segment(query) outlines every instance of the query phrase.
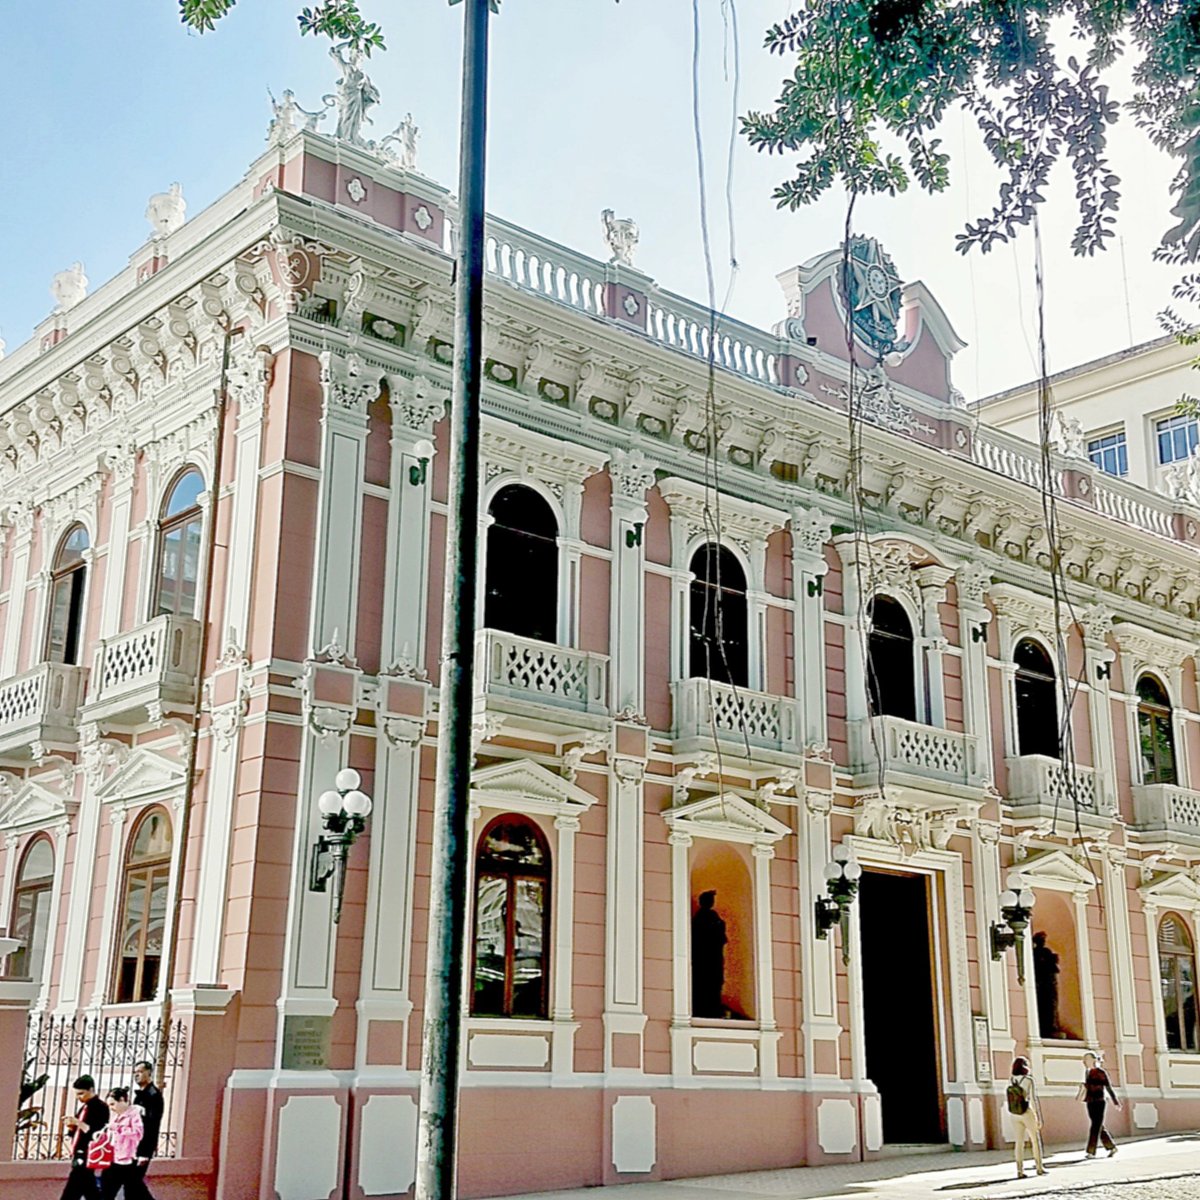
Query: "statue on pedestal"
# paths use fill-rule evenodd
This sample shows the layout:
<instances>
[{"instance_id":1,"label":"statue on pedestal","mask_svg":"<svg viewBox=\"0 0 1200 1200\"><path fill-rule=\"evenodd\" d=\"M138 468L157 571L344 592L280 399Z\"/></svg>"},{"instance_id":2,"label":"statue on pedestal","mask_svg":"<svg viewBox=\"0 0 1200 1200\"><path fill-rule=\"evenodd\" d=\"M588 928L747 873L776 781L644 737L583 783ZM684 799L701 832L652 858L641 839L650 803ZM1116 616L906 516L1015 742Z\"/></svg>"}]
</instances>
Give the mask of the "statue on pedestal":
<instances>
[{"instance_id":1,"label":"statue on pedestal","mask_svg":"<svg viewBox=\"0 0 1200 1200\"><path fill-rule=\"evenodd\" d=\"M724 1018L726 1012L722 996L724 984L724 956L727 939L725 922L715 910L716 891L702 892L699 898L699 907L692 919L692 976L693 992L692 1015L699 1018Z\"/></svg>"},{"instance_id":2,"label":"statue on pedestal","mask_svg":"<svg viewBox=\"0 0 1200 1200\"><path fill-rule=\"evenodd\" d=\"M1046 943L1046 932L1040 931L1033 935L1033 955L1034 975L1040 1033L1043 1039L1054 1039L1062 1036L1058 1008L1058 993L1059 957Z\"/></svg>"},{"instance_id":3,"label":"statue on pedestal","mask_svg":"<svg viewBox=\"0 0 1200 1200\"><path fill-rule=\"evenodd\" d=\"M362 136L363 125L373 123L367 114L369 109L380 102L380 92L360 66L362 55L360 50L349 49L346 45L336 45L330 49L330 55L343 73L337 82L337 93L324 98L327 105L333 103L337 112L337 125L334 133L335 137L361 147L370 148L370 144Z\"/></svg>"}]
</instances>

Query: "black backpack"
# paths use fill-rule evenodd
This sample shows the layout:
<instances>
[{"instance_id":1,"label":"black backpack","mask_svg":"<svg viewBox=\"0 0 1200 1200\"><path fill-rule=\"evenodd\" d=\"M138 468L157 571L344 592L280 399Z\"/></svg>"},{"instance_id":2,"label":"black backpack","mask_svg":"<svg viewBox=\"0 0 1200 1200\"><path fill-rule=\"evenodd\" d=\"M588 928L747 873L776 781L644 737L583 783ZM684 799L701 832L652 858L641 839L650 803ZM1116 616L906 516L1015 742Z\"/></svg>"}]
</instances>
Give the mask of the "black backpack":
<instances>
[{"instance_id":1,"label":"black backpack","mask_svg":"<svg viewBox=\"0 0 1200 1200\"><path fill-rule=\"evenodd\" d=\"M1023 1115L1028 1112L1030 1105L1029 1097L1019 1081L1015 1079L1008 1086L1006 1091L1008 1111L1015 1115Z\"/></svg>"}]
</instances>

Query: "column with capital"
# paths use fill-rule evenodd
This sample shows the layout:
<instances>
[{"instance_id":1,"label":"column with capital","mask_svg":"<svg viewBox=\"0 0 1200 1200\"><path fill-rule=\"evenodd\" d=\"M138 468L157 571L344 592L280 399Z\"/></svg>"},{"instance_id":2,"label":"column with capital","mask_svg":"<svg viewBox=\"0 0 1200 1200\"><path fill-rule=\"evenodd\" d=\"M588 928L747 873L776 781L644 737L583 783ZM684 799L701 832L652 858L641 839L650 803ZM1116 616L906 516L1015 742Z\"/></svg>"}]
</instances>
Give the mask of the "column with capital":
<instances>
[{"instance_id":1,"label":"column with capital","mask_svg":"<svg viewBox=\"0 0 1200 1200\"><path fill-rule=\"evenodd\" d=\"M1129 909L1128 873L1131 869L1124 847L1110 844L1102 848L1103 868L1103 900L1107 933L1107 949L1113 993L1115 1036L1121 1063L1121 1077L1127 1085L1142 1082L1142 1046L1138 1017L1134 972L1123 968L1134 961ZM1161 978L1156 972L1151 979Z\"/></svg>"},{"instance_id":2,"label":"column with capital","mask_svg":"<svg viewBox=\"0 0 1200 1200\"><path fill-rule=\"evenodd\" d=\"M985 603L985 597L992 578L990 568L981 563L969 562L961 565L955 575L959 615L959 640L961 649L964 729L975 740L978 766L982 779L991 782L995 776L987 677L987 629L992 615Z\"/></svg>"},{"instance_id":3,"label":"column with capital","mask_svg":"<svg viewBox=\"0 0 1200 1200\"><path fill-rule=\"evenodd\" d=\"M656 481L655 465L638 452L617 450L613 454L609 467L612 483L611 517L613 562L611 576L610 686L613 712L640 716L644 711L645 637L645 561L644 534L647 517L646 492Z\"/></svg>"},{"instance_id":4,"label":"column with capital","mask_svg":"<svg viewBox=\"0 0 1200 1200\"><path fill-rule=\"evenodd\" d=\"M1097 806L1100 812L1112 813L1118 810L1117 780L1111 689L1111 666L1116 656L1108 644L1108 636L1113 624L1113 613L1099 604L1086 606L1080 615L1079 624L1082 635L1087 682L1088 716L1096 783ZM1126 692L1133 691L1129 681L1125 679ZM1136 727L1136 705L1132 720Z\"/></svg>"},{"instance_id":5,"label":"column with capital","mask_svg":"<svg viewBox=\"0 0 1200 1200\"><path fill-rule=\"evenodd\" d=\"M758 843L752 846L754 931L758 1025L761 1032L759 1051L759 1075L764 1081L778 1078L778 1044L780 1036L775 1019L775 986L773 956L771 881L771 865L776 853L771 845Z\"/></svg>"},{"instance_id":6,"label":"column with capital","mask_svg":"<svg viewBox=\"0 0 1200 1200\"><path fill-rule=\"evenodd\" d=\"M944 660L948 646L941 623L940 605L945 598L947 584L953 573L950 569L934 564L918 568L914 572L921 597L923 629L922 633L927 669L927 707L929 724L939 728L946 728L945 677Z\"/></svg>"},{"instance_id":7,"label":"column with capital","mask_svg":"<svg viewBox=\"0 0 1200 1200\"><path fill-rule=\"evenodd\" d=\"M823 752L828 746L825 634L824 579L829 567L823 551L831 532L832 520L818 509L797 507L791 514L790 525L792 544L793 592L795 631L795 684L800 706L798 739L801 749Z\"/></svg>"},{"instance_id":8,"label":"column with capital","mask_svg":"<svg viewBox=\"0 0 1200 1200\"><path fill-rule=\"evenodd\" d=\"M3 643L0 647L0 678L5 679L17 673L21 635L29 578L29 566L34 526L34 506L30 500L17 500L6 510L6 519L13 529L12 556L9 595Z\"/></svg>"}]
</instances>

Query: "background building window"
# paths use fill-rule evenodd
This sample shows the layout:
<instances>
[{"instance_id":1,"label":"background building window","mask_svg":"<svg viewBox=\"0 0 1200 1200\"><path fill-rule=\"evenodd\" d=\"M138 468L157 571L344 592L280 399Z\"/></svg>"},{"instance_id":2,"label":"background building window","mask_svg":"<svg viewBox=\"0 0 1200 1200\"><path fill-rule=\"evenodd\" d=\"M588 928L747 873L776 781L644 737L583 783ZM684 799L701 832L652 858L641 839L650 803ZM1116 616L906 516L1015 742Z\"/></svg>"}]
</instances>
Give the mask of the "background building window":
<instances>
[{"instance_id":1,"label":"background building window","mask_svg":"<svg viewBox=\"0 0 1200 1200\"><path fill-rule=\"evenodd\" d=\"M1196 418L1180 414L1161 419L1156 422L1156 431L1158 447L1158 456L1160 464L1168 464L1187 459L1200 441L1200 431Z\"/></svg>"},{"instance_id":2,"label":"background building window","mask_svg":"<svg viewBox=\"0 0 1200 1200\"><path fill-rule=\"evenodd\" d=\"M1041 755L1053 758L1061 758L1060 734L1057 710L1056 682L1054 667L1046 650L1033 639L1023 639L1015 649L1015 692L1017 727L1017 751L1019 755Z\"/></svg>"},{"instance_id":3,"label":"background building window","mask_svg":"<svg viewBox=\"0 0 1200 1200\"><path fill-rule=\"evenodd\" d=\"M189 469L181 475L168 495L160 519L157 555L158 569L154 615L168 614L186 616L194 616L199 573L203 517L199 501L204 489L202 477L196 469Z\"/></svg>"},{"instance_id":4,"label":"background building window","mask_svg":"<svg viewBox=\"0 0 1200 1200\"><path fill-rule=\"evenodd\" d=\"M167 915L172 843L171 822L165 810L157 807L149 810L140 818L130 838L124 869L113 997L113 1003L145 1002L154 999L158 989Z\"/></svg>"},{"instance_id":5,"label":"background building window","mask_svg":"<svg viewBox=\"0 0 1200 1200\"><path fill-rule=\"evenodd\" d=\"M476 894L471 1011L476 1016L543 1018L547 1016L547 957L549 933L547 915L550 881L550 858L547 844L540 828L525 817L509 814L494 819L481 834L476 857Z\"/></svg>"},{"instance_id":6,"label":"background building window","mask_svg":"<svg viewBox=\"0 0 1200 1200\"><path fill-rule=\"evenodd\" d=\"M693 579L690 587L689 676L706 678L743 687L748 686L748 623L745 574L735 554L726 547L716 543L707 543L695 551L690 564Z\"/></svg>"},{"instance_id":7,"label":"background building window","mask_svg":"<svg viewBox=\"0 0 1200 1200\"><path fill-rule=\"evenodd\" d=\"M1125 430L1120 431L1102 435L1088 440L1087 445L1088 456L1093 464L1106 473L1117 476L1125 476L1128 472L1128 460Z\"/></svg>"},{"instance_id":8,"label":"background building window","mask_svg":"<svg viewBox=\"0 0 1200 1200\"><path fill-rule=\"evenodd\" d=\"M512 484L499 490L488 507L492 520L487 532L484 624L488 628L547 643L557 643L558 581L559 557L557 521L548 502L532 488Z\"/></svg>"},{"instance_id":9,"label":"background building window","mask_svg":"<svg viewBox=\"0 0 1200 1200\"><path fill-rule=\"evenodd\" d=\"M11 977L41 980L50 932L49 926L54 877L54 852L49 838L40 835L30 843L23 857L16 883L9 934L21 941L22 946L10 956L8 970Z\"/></svg>"},{"instance_id":10,"label":"background building window","mask_svg":"<svg viewBox=\"0 0 1200 1200\"><path fill-rule=\"evenodd\" d=\"M60 543L52 569L49 614L45 657L48 662L78 665L80 646L84 616L83 608L87 569L84 554L90 544L87 533L82 525L75 525L69 530Z\"/></svg>"},{"instance_id":11,"label":"background building window","mask_svg":"<svg viewBox=\"0 0 1200 1200\"><path fill-rule=\"evenodd\" d=\"M1195 1051L1200 1048L1197 1037L1196 982L1195 960L1191 938L1183 922L1173 915L1168 915L1160 922L1158 936L1162 1000L1168 1050Z\"/></svg>"},{"instance_id":12,"label":"background building window","mask_svg":"<svg viewBox=\"0 0 1200 1200\"><path fill-rule=\"evenodd\" d=\"M869 629L867 651L867 680L871 716L887 715L907 720L916 720L915 661L914 636L910 620L902 605L890 597L880 595L872 598L868 608Z\"/></svg>"},{"instance_id":13,"label":"background building window","mask_svg":"<svg viewBox=\"0 0 1200 1200\"><path fill-rule=\"evenodd\" d=\"M1142 782L1149 784L1173 784L1177 782L1172 714L1169 699L1161 681L1150 675L1144 675L1138 680L1137 691L1138 700L1137 713L1139 740L1142 768Z\"/></svg>"}]
</instances>

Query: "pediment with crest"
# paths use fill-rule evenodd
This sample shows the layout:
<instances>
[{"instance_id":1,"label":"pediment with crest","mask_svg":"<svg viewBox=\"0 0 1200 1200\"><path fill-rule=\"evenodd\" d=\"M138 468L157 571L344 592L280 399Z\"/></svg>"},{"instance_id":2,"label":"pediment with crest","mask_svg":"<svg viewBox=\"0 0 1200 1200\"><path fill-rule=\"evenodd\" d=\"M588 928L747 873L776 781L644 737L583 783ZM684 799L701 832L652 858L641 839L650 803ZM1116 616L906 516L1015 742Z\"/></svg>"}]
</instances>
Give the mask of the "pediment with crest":
<instances>
[{"instance_id":1,"label":"pediment with crest","mask_svg":"<svg viewBox=\"0 0 1200 1200\"><path fill-rule=\"evenodd\" d=\"M1097 878L1085 863L1080 863L1066 849L1053 849L1031 856L1014 868L1030 888L1043 887L1063 891L1078 891L1095 887Z\"/></svg>"},{"instance_id":2,"label":"pediment with crest","mask_svg":"<svg viewBox=\"0 0 1200 1200\"><path fill-rule=\"evenodd\" d=\"M38 828L52 826L68 818L76 807L73 795L65 790L48 786L33 779L20 779L6 773L0 775L0 828L13 830Z\"/></svg>"},{"instance_id":3,"label":"pediment with crest","mask_svg":"<svg viewBox=\"0 0 1200 1200\"><path fill-rule=\"evenodd\" d=\"M747 844L772 845L793 831L788 826L751 801L733 793L726 793L703 797L663 812L663 818L671 832Z\"/></svg>"},{"instance_id":4,"label":"pediment with crest","mask_svg":"<svg viewBox=\"0 0 1200 1200\"><path fill-rule=\"evenodd\" d=\"M1200 885L1189 872L1169 871L1160 874L1138 889L1144 905L1162 908L1177 908L1194 911L1200 911Z\"/></svg>"},{"instance_id":5,"label":"pediment with crest","mask_svg":"<svg viewBox=\"0 0 1200 1200\"><path fill-rule=\"evenodd\" d=\"M97 786L95 794L102 801L137 801L164 798L178 794L186 782L186 767L178 758L146 747L137 747Z\"/></svg>"},{"instance_id":6,"label":"pediment with crest","mask_svg":"<svg viewBox=\"0 0 1200 1200\"><path fill-rule=\"evenodd\" d=\"M524 759L517 759L476 770L472 775L471 790L471 803L477 807L556 816L578 815L588 810L596 801L595 796L540 764Z\"/></svg>"}]
</instances>

